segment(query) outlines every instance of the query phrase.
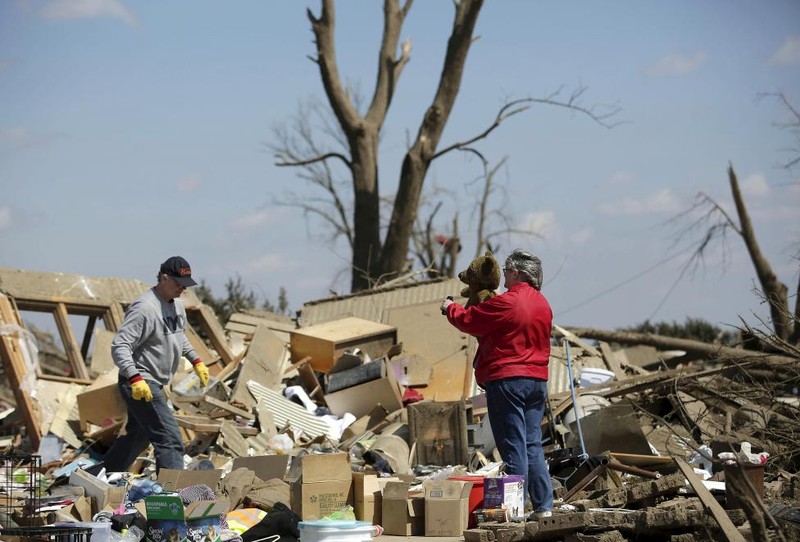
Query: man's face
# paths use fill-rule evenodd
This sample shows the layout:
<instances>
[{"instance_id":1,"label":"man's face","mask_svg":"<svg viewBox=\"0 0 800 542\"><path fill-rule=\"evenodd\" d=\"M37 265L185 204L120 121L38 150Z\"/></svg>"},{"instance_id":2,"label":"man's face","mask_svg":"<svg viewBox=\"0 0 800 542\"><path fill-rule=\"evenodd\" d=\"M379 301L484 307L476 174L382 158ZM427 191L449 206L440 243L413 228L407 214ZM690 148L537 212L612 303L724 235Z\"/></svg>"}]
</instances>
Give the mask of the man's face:
<instances>
[{"instance_id":1,"label":"man's face","mask_svg":"<svg viewBox=\"0 0 800 542\"><path fill-rule=\"evenodd\" d=\"M167 274L163 274L164 279L163 284L163 292L168 299L174 299L179 297L186 288L177 282L175 278Z\"/></svg>"}]
</instances>

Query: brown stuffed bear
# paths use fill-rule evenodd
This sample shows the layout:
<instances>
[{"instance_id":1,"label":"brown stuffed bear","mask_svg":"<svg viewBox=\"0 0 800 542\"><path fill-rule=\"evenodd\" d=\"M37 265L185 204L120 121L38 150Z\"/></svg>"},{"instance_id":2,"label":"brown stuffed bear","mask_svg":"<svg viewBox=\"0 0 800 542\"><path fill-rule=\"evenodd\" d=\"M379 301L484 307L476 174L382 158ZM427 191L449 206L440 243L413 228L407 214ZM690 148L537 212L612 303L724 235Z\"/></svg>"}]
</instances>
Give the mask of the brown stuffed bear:
<instances>
[{"instance_id":1,"label":"brown stuffed bear","mask_svg":"<svg viewBox=\"0 0 800 542\"><path fill-rule=\"evenodd\" d=\"M501 271L498 263L490 251L486 251L484 256L479 256L473 259L466 270L459 272L458 278L468 286L461 291L461 295L468 298L464 308L472 306L497 295L495 290L500 286Z\"/></svg>"}]
</instances>

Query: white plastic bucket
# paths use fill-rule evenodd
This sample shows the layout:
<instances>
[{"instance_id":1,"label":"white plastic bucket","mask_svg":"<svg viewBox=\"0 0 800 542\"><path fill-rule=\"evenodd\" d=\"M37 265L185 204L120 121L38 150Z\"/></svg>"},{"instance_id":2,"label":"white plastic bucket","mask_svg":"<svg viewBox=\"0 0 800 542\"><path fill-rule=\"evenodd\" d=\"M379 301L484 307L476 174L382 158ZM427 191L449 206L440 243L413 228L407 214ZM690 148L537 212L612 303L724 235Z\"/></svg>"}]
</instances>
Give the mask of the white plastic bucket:
<instances>
[{"instance_id":1,"label":"white plastic bucket","mask_svg":"<svg viewBox=\"0 0 800 542\"><path fill-rule=\"evenodd\" d=\"M604 383L614 379L615 375L612 371L604 369L587 367L581 369L579 379L580 387L588 387Z\"/></svg>"},{"instance_id":2,"label":"white plastic bucket","mask_svg":"<svg viewBox=\"0 0 800 542\"><path fill-rule=\"evenodd\" d=\"M373 526L370 522L350 520L338 520L334 521L326 520L320 520L316 521L302 521L298 524L300 536L299 540L302 542L360 542L372 540Z\"/></svg>"},{"instance_id":3,"label":"white plastic bucket","mask_svg":"<svg viewBox=\"0 0 800 542\"><path fill-rule=\"evenodd\" d=\"M592 394L582 394L577 397L577 410L581 419L595 411L599 410L611 404L609 400L601 396ZM564 422L568 425L574 423L576 420L575 408L571 408L564 413Z\"/></svg>"}]
</instances>

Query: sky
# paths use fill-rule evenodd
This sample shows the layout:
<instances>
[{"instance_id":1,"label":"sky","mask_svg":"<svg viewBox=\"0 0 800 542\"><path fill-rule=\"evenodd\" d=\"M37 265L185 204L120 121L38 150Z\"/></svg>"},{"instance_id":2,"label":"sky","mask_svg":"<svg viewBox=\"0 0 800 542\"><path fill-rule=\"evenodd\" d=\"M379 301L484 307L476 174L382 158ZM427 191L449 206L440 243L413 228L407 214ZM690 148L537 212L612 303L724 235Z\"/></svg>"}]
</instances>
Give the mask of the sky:
<instances>
[{"instance_id":1,"label":"sky","mask_svg":"<svg viewBox=\"0 0 800 542\"><path fill-rule=\"evenodd\" d=\"M701 318L725 327L768 317L756 292L757 279L742 241L734 235L708 252L701 267L684 273L696 236L678 239L676 218L702 191L733 213L726 169L731 164L738 175L762 250L793 295L797 288L800 232L800 173L779 167L799 152L794 134L779 125L792 119L773 95L782 92L795 107L800 107L800 3L795 0L571 1L507 0L484 3L456 102L440 147L480 134L508 100L551 96L566 100L575 89L585 88L580 104L602 112L618 108L608 129L579 112L541 104L509 119L477 146L492 166L499 164L493 207L512 219L516 228L540 234L501 237L500 262L515 247L528 249L543 258L546 294L559 325L616 329L644 322ZM349 291L349 250L296 208L279 204L293 194L310 200L321 195L303 182L295 169L277 167L269 145L276 142L275 129L291 123L301 105L324 100L306 8L319 13L319 2L247 0L238 1L5 0L0 11L0 267L154 281L161 260L181 254L216 296L224 296L226 281L239 276L246 288L274 302L283 286L293 311L306 302ZM451 1L416 1L408 15L400 40L411 42L411 58L401 76L379 145L381 193L392 197L404 152L435 92L454 11ZM377 0L337 2L336 25L337 58L343 80L368 97L373 87L383 8ZM430 201L444 204L442 216L458 211L463 248L458 267L463 270L475 253L475 203L483 169L474 157L452 152L434 162L426 181Z\"/></svg>"}]
</instances>

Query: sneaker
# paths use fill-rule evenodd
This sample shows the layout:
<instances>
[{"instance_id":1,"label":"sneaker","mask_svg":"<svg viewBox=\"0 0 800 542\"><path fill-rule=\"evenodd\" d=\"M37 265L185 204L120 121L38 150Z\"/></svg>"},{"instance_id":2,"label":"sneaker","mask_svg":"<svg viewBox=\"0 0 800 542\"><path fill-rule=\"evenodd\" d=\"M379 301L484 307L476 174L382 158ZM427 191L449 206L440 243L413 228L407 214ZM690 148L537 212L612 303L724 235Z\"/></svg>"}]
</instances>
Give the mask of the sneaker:
<instances>
[{"instance_id":1,"label":"sneaker","mask_svg":"<svg viewBox=\"0 0 800 542\"><path fill-rule=\"evenodd\" d=\"M528 516L527 521L539 521L545 518L552 517L553 513L549 510L544 511L540 511L533 513Z\"/></svg>"}]
</instances>

